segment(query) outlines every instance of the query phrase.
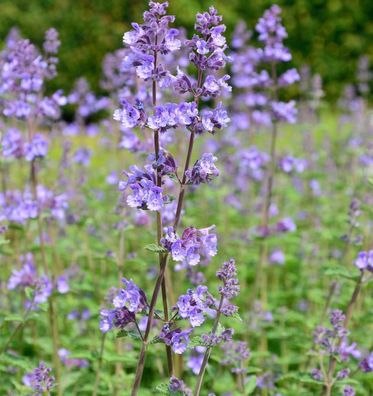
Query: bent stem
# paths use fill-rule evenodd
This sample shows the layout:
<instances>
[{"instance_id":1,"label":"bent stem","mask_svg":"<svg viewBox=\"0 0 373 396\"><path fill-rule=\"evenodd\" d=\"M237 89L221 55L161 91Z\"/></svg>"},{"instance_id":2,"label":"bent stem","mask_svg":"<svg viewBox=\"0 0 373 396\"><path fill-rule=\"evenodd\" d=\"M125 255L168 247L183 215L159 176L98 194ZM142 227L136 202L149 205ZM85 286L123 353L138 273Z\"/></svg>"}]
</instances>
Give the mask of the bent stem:
<instances>
[{"instance_id":1,"label":"bent stem","mask_svg":"<svg viewBox=\"0 0 373 396\"><path fill-rule=\"evenodd\" d=\"M197 382L195 387L193 395L195 396L199 396L202 386L204 376L205 372L211 353L212 347L208 347L205 352L204 356L199 373L197 378ZM217 313L213 327L211 333L211 335L215 335L216 333L219 322L221 315L221 309L223 305L224 300L224 296L221 296Z\"/></svg>"}]
</instances>

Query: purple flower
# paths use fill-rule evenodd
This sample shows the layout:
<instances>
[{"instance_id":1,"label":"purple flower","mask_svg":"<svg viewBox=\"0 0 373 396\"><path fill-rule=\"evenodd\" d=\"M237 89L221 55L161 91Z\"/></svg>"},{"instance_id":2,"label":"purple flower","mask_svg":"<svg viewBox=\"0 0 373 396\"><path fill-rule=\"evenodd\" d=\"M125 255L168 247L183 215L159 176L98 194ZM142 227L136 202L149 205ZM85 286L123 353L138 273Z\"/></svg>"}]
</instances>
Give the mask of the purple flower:
<instances>
[{"instance_id":1,"label":"purple flower","mask_svg":"<svg viewBox=\"0 0 373 396\"><path fill-rule=\"evenodd\" d=\"M366 373L371 372L373 371L373 352L372 352L364 358L360 363L359 366L362 371Z\"/></svg>"},{"instance_id":2,"label":"purple flower","mask_svg":"<svg viewBox=\"0 0 373 396\"><path fill-rule=\"evenodd\" d=\"M286 86L291 85L296 82L300 80L300 76L297 70L293 68L292 68L283 73L279 78L278 82L280 86Z\"/></svg>"},{"instance_id":3,"label":"purple flower","mask_svg":"<svg viewBox=\"0 0 373 396\"><path fill-rule=\"evenodd\" d=\"M296 231L296 226L292 219L288 217L279 221L276 225L276 230L279 232L292 232Z\"/></svg>"},{"instance_id":4,"label":"purple flower","mask_svg":"<svg viewBox=\"0 0 373 396\"><path fill-rule=\"evenodd\" d=\"M221 129L227 126L230 121L230 119L226 110L223 106L221 101L214 110L207 110L202 113L202 122L203 128L207 131L211 133L215 133L215 129Z\"/></svg>"},{"instance_id":5,"label":"purple flower","mask_svg":"<svg viewBox=\"0 0 373 396\"><path fill-rule=\"evenodd\" d=\"M4 157L8 157L21 158L24 154L24 144L21 133L18 129L14 128L9 128L5 134L4 134L1 142L2 150Z\"/></svg>"},{"instance_id":6,"label":"purple flower","mask_svg":"<svg viewBox=\"0 0 373 396\"><path fill-rule=\"evenodd\" d=\"M214 301L210 295L206 286L198 286L195 290L189 289L185 295L181 295L178 300L174 309L178 311L179 316L184 319L189 319L190 323L192 327L200 326L205 320L205 314L209 309Z\"/></svg>"},{"instance_id":7,"label":"purple flower","mask_svg":"<svg viewBox=\"0 0 373 396\"><path fill-rule=\"evenodd\" d=\"M192 395L192 391L188 388L186 387L185 383L181 380L173 376L173 377L170 378L170 382L168 387L171 392L181 393L186 396L190 396Z\"/></svg>"},{"instance_id":8,"label":"purple flower","mask_svg":"<svg viewBox=\"0 0 373 396\"><path fill-rule=\"evenodd\" d=\"M282 250L278 249L276 249L272 251L269 258L271 264L274 264L283 265L285 261L285 256Z\"/></svg>"},{"instance_id":9,"label":"purple flower","mask_svg":"<svg viewBox=\"0 0 373 396\"><path fill-rule=\"evenodd\" d=\"M369 250L371 251L363 251L359 252L357 259L354 262L355 266L362 271L367 270L371 272L373 272L373 250Z\"/></svg>"},{"instance_id":10,"label":"purple flower","mask_svg":"<svg viewBox=\"0 0 373 396\"><path fill-rule=\"evenodd\" d=\"M149 166L142 170L141 170L135 166L130 167L131 172L124 172L128 178L127 182L119 181L119 190L124 191L128 186L133 192L127 196L127 204L131 207L147 210L157 211L162 208L167 198L162 196L162 188L156 185L155 174L153 170Z\"/></svg>"},{"instance_id":11,"label":"purple flower","mask_svg":"<svg viewBox=\"0 0 373 396\"><path fill-rule=\"evenodd\" d=\"M23 383L34 391L35 391L37 395L41 395L45 392L49 392L54 386L55 382L55 378L51 374L52 369L47 367L44 362L41 362L38 367L31 372L27 374L23 377Z\"/></svg>"},{"instance_id":12,"label":"purple flower","mask_svg":"<svg viewBox=\"0 0 373 396\"><path fill-rule=\"evenodd\" d=\"M271 107L272 107L273 115L274 118L279 121L283 121L288 123L293 124L296 122L296 117L297 113L296 104L294 100L287 102L272 102Z\"/></svg>"},{"instance_id":13,"label":"purple flower","mask_svg":"<svg viewBox=\"0 0 373 396\"><path fill-rule=\"evenodd\" d=\"M139 110L135 107L130 104L126 99L122 99L121 102L122 108L120 109L115 110L114 114L113 115L114 120L119 121L120 121L122 126L125 128L133 128L139 125L141 120L141 115Z\"/></svg>"},{"instance_id":14,"label":"purple flower","mask_svg":"<svg viewBox=\"0 0 373 396\"><path fill-rule=\"evenodd\" d=\"M240 289L239 282L237 278L237 272L235 262L233 259L228 260L230 261L224 262L220 270L218 270L216 274L217 278L223 282L223 286L219 286L219 293L223 296L229 300L235 297L239 294Z\"/></svg>"},{"instance_id":15,"label":"purple flower","mask_svg":"<svg viewBox=\"0 0 373 396\"><path fill-rule=\"evenodd\" d=\"M237 374L241 373L244 374L246 373L246 369L243 368L242 362L249 359L250 355L250 350L249 352L248 346L246 342L238 341L229 341L222 345L221 348L223 351L223 358L220 363L223 365L235 366L231 371Z\"/></svg>"},{"instance_id":16,"label":"purple flower","mask_svg":"<svg viewBox=\"0 0 373 396\"><path fill-rule=\"evenodd\" d=\"M355 396L355 391L353 387L349 385L345 385L347 386L344 386L343 391L343 396Z\"/></svg>"},{"instance_id":17,"label":"purple flower","mask_svg":"<svg viewBox=\"0 0 373 396\"><path fill-rule=\"evenodd\" d=\"M121 289L117 295L113 300L114 307L119 308L127 308L130 312L137 313L142 311L148 306L146 296L143 290L138 287L132 280L128 280L122 277L122 282L126 288Z\"/></svg>"},{"instance_id":18,"label":"purple flower","mask_svg":"<svg viewBox=\"0 0 373 396\"><path fill-rule=\"evenodd\" d=\"M321 371L321 370L315 368L311 370L311 374L312 378L316 380L317 381L323 381L324 377L322 372Z\"/></svg>"},{"instance_id":19,"label":"purple flower","mask_svg":"<svg viewBox=\"0 0 373 396\"><path fill-rule=\"evenodd\" d=\"M307 165L307 164L306 160L300 158L296 158L289 156L285 156L287 157L282 158L279 163L279 168L286 173L296 172L297 173L302 173L305 169Z\"/></svg>"},{"instance_id":20,"label":"purple flower","mask_svg":"<svg viewBox=\"0 0 373 396\"><path fill-rule=\"evenodd\" d=\"M216 158L212 153L204 153L198 161L197 160L192 169L187 171L186 175L188 178L188 182L191 184L209 183L211 180L219 175L219 171L214 164L217 160L217 156Z\"/></svg>"},{"instance_id":21,"label":"purple flower","mask_svg":"<svg viewBox=\"0 0 373 396\"><path fill-rule=\"evenodd\" d=\"M64 365L68 368L76 367L79 368L85 368L89 367L89 363L86 359L70 358L68 357L71 353L70 351L64 348L60 348L58 351L58 355Z\"/></svg>"},{"instance_id":22,"label":"purple flower","mask_svg":"<svg viewBox=\"0 0 373 396\"><path fill-rule=\"evenodd\" d=\"M26 143L25 146L25 157L27 161L32 161L37 158L41 158L45 157L48 151L48 143L45 139L41 134L35 134L32 139L30 143Z\"/></svg>"},{"instance_id":23,"label":"purple flower","mask_svg":"<svg viewBox=\"0 0 373 396\"><path fill-rule=\"evenodd\" d=\"M44 49L47 53L54 54L56 54L61 43L59 40L59 35L55 28L51 28L46 31L45 36L45 41L43 45Z\"/></svg>"},{"instance_id":24,"label":"purple flower","mask_svg":"<svg viewBox=\"0 0 373 396\"><path fill-rule=\"evenodd\" d=\"M85 166L88 166L92 155L92 151L89 149L83 147L76 150L73 156L73 159L77 164Z\"/></svg>"},{"instance_id":25,"label":"purple flower","mask_svg":"<svg viewBox=\"0 0 373 396\"><path fill-rule=\"evenodd\" d=\"M207 259L210 257L215 256L217 252L217 239L215 234L209 233L215 228L213 226L203 229L197 229L193 227L190 227L184 230L184 231L180 239L176 234L171 226L165 229L165 236L161 241L162 245L171 252L172 258L176 261L181 261L187 265L193 266L199 264L202 255Z\"/></svg>"},{"instance_id":26,"label":"purple flower","mask_svg":"<svg viewBox=\"0 0 373 396\"><path fill-rule=\"evenodd\" d=\"M198 375L199 372L201 367L204 356L204 351L205 353L206 348L202 346L196 346L198 347L194 348L189 358L187 363L187 367L191 369L193 373L193 374Z\"/></svg>"},{"instance_id":27,"label":"purple flower","mask_svg":"<svg viewBox=\"0 0 373 396\"><path fill-rule=\"evenodd\" d=\"M159 337L166 345L171 346L173 351L177 354L181 354L185 352L189 343L189 336L193 329L182 330L178 328L172 330L168 324L163 326Z\"/></svg>"},{"instance_id":28,"label":"purple flower","mask_svg":"<svg viewBox=\"0 0 373 396\"><path fill-rule=\"evenodd\" d=\"M115 327L122 330L129 324L135 322L135 313L129 311L127 308L123 307L124 308L117 308L112 310L108 310L104 309L100 311L100 323L99 327L102 333L105 333Z\"/></svg>"}]
</instances>

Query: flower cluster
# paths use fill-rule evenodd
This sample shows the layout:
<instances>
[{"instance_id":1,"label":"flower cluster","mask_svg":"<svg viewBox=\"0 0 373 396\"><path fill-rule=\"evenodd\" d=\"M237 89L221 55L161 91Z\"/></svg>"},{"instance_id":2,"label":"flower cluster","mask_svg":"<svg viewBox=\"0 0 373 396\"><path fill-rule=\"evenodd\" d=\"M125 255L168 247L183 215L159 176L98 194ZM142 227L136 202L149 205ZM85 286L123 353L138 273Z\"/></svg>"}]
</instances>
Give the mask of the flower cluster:
<instances>
[{"instance_id":1,"label":"flower cluster","mask_svg":"<svg viewBox=\"0 0 373 396\"><path fill-rule=\"evenodd\" d=\"M39 366L35 368L32 372L26 374L23 378L23 383L27 386L31 388L37 395L41 395L52 390L55 384L55 378L51 374L52 369L46 366L44 362L40 362Z\"/></svg>"},{"instance_id":2,"label":"flower cluster","mask_svg":"<svg viewBox=\"0 0 373 396\"><path fill-rule=\"evenodd\" d=\"M122 281L125 287L119 290L119 292L112 298L112 303L115 308L111 310L103 309L100 313L101 318L100 321L100 329L104 334L115 327L122 330L130 323L134 323L136 320L136 314L147 310L148 305L145 293L131 280L123 278Z\"/></svg>"},{"instance_id":3,"label":"flower cluster","mask_svg":"<svg viewBox=\"0 0 373 396\"><path fill-rule=\"evenodd\" d=\"M222 281L223 285L219 287L219 293L224 297L229 300L235 297L239 294L240 289L239 284L237 277L237 272L235 262L232 258L230 260L224 263L221 268L217 271L216 275L218 279Z\"/></svg>"},{"instance_id":4,"label":"flower cluster","mask_svg":"<svg viewBox=\"0 0 373 396\"><path fill-rule=\"evenodd\" d=\"M58 354L63 364L68 368L76 367L79 368L85 368L89 367L89 363L86 359L74 358L68 357L71 353L70 351L64 348L60 348L58 352Z\"/></svg>"},{"instance_id":5,"label":"flower cluster","mask_svg":"<svg viewBox=\"0 0 373 396\"><path fill-rule=\"evenodd\" d=\"M119 182L119 190L123 192L129 187L133 192L127 196L127 204L131 207L147 210L156 211L160 210L167 201L167 196L162 196L162 187L158 187L156 183L156 176L154 171L151 166L146 166L143 171L136 166L130 166L130 172L124 172L125 176L127 176L127 181L123 181Z\"/></svg>"},{"instance_id":6,"label":"flower cluster","mask_svg":"<svg viewBox=\"0 0 373 396\"><path fill-rule=\"evenodd\" d=\"M31 162L37 158L43 158L47 155L48 149L48 142L43 135L39 134L35 134L30 142L25 142L20 131L15 128L10 128L4 135L1 142L2 150L4 157L13 158L20 158L24 157L26 160Z\"/></svg>"},{"instance_id":7,"label":"flower cluster","mask_svg":"<svg viewBox=\"0 0 373 396\"><path fill-rule=\"evenodd\" d=\"M158 81L162 85L169 85L170 81L170 75L161 62L155 67L155 58L158 53L164 55L180 49L182 43L178 38L179 34L179 30L174 28L169 28L169 24L174 22L174 16L166 15L168 4L167 2L161 3L151 2L149 4L150 9L144 13L144 23L140 25L136 23L132 24L133 30L125 33L123 37L123 42L132 51L124 58L125 67L131 65L135 67L137 75L140 79L146 80L151 79Z\"/></svg>"},{"instance_id":8,"label":"flower cluster","mask_svg":"<svg viewBox=\"0 0 373 396\"><path fill-rule=\"evenodd\" d=\"M174 353L179 354L183 354L186 350L190 341L189 335L192 331L192 329L181 330L180 328L173 329L167 324L163 326L163 327L159 335L159 339L163 341L166 345L171 346Z\"/></svg>"},{"instance_id":9,"label":"flower cluster","mask_svg":"<svg viewBox=\"0 0 373 396\"><path fill-rule=\"evenodd\" d=\"M186 228L180 237L175 233L173 227L169 227L165 229L165 234L160 243L170 252L174 261L182 262L183 267L188 265L193 266L201 262L201 258L208 259L211 257L216 255L217 251L217 239L216 234L211 233L216 227L212 226L204 229L197 229L193 227Z\"/></svg>"},{"instance_id":10,"label":"flower cluster","mask_svg":"<svg viewBox=\"0 0 373 396\"><path fill-rule=\"evenodd\" d=\"M7 220L15 223L24 224L27 220L37 218L42 213L47 215L56 220L61 221L65 219L66 213L68 206L67 198L66 194L55 194L41 185L38 185L36 192L37 200L35 201L32 193L28 189L23 192L15 190L16 191L9 190L4 193L0 193L0 220Z\"/></svg>"},{"instance_id":11,"label":"flower cluster","mask_svg":"<svg viewBox=\"0 0 373 396\"><path fill-rule=\"evenodd\" d=\"M42 94L46 80L54 78L56 74L56 70L57 58L54 56L57 52L60 43L58 39L58 32L54 29L50 29L46 32L44 46L47 55L42 56L39 50L28 40L18 37L8 40L6 48L2 51L0 59L0 93L2 94L3 114L7 117L13 117L26 119L44 116L53 119L58 119L60 115L60 106L66 105L66 99L59 90L49 97Z\"/></svg>"},{"instance_id":12,"label":"flower cluster","mask_svg":"<svg viewBox=\"0 0 373 396\"><path fill-rule=\"evenodd\" d=\"M325 356L331 357L332 356L337 358L342 363L349 361L350 357L357 359L361 357L361 353L357 348L356 343L349 344L347 339L348 333L347 329L344 326L345 316L341 310L333 310L330 315L330 322L332 327L330 328L319 326L314 333L314 342L316 346L318 346L322 360ZM316 368L311 371L311 376L316 380L321 381L325 380L323 372ZM346 379L350 373L349 368L342 368L336 375L336 380Z\"/></svg>"},{"instance_id":13,"label":"flower cluster","mask_svg":"<svg viewBox=\"0 0 373 396\"><path fill-rule=\"evenodd\" d=\"M286 173L303 173L307 166L307 161L301 158L296 158L291 156L288 156L281 158L279 162L279 166L282 171Z\"/></svg>"},{"instance_id":14,"label":"flower cluster","mask_svg":"<svg viewBox=\"0 0 373 396\"><path fill-rule=\"evenodd\" d=\"M219 176L219 170L216 168L215 163L218 159L211 153L204 153L199 160L197 160L192 169L187 171L186 174L188 179L188 183L197 185L203 183L208 183L215 177Z\"/></svg>"},{"instance_id":15,"label":"flower cluster","mask_svg":"<svg viewBox=\"0 0 373 396\"><path fill-rule=\"evenodd\" d=\"M189 289L185 295L181 295L178 300L173 310L177 310L179 316L184 319L188 319L192 327L201 326L205 320L205 314L211 312L211 308L214 304L214 300L209 292L207 287L199 285L195 290Z\"/></svg>"},{"instance_id":16,"label":"flower cluster","mask_svg":"<svg viewBox=\"0 0 373 396\"><path fill-rule=\"evenodd\" d=\"M233 366L231 371L236 374L245 374L247 369L242 368L242 363L250 358L250 352L246 342L238 341L231 341L222 345L221 348L223 350L224 356L223 360L221 362L222 365Z\"/></svg>"}]
</instances>

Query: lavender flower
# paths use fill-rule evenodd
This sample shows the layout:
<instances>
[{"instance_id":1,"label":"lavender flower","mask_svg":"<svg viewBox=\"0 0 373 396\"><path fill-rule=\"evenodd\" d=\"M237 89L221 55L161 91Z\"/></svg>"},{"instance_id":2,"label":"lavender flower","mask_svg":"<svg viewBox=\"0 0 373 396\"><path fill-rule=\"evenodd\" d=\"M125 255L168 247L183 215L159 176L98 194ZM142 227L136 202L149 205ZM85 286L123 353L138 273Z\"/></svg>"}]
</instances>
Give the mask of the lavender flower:
<instances>
[{"instance_id":1,"label":"lavender flower","mask_svg":"<svg viewBox=\"0 0 373 396\"><path fill-rule=\"evenodd\" d=\"M140 208L140 209L156 211L161 209L167 200L167 197L162 196L162 188L156 185L155 174L153 170L149 166L142 170L141 170L135 166L130 166L130 172L124 172L128 179L127 183L122 181L119 184L119 190L124 192L128 186L132 190L132 194L128 195L127 202L130 207Z\"/></svg>"},{"instance_id":2,"label":"lavender flower","mask_svg":"<svg viewBox=\"0 0 373 396\"><path fill-rule=\"evenodd\" d=\"M215 234L209 233L215 228L213 226L203 229L198 229L191 227L185 229L180 239L173 230L173 227L169 227L165 229L165 235L161 242L162 245L171 252L172 258L176 261L180 261L187 265L193 266L198 264L203 256L207 259L210 257L215 256L217 252L217 239Z\"/></svg>"},{"instance_id":3,"label":"lavender flower","mask_svg":"<svg viewBox=\"0 0 373 396\"><path fill-rule=\"evenodd\" d=\"M143 310L147 307L147 301L146 296L143 290L138 287L132 280L128 280L122 277L122 282L125 286L125 288L121 289L117 295L113 300L113 305L117 308L127 308L131 312L137 313Z\"/></svg>"},{"instance_id":4,"label":"lavender flower","mask_svg":"<svg viewBox=\"0 0 373 396\"><path fill-rule=\"evenodd\" d=\"M41 395L45 393L43 392L48 392L54 387L55 379L51 374L51 369L46 366L44 362L41 362L38 367L31 372L27 374L23 377L23 383L34 391L36 395Z\"/></svg>"},{"instance_id":5,"label":"lavender flower","mask_svg":"<svg viewBox=\"0 0 373 396\"><path fill-rule=\"evenodd\" d=\"M190 341L189 336L193 329L182 330L179 328L173 329L169 328L171 327L167 324L163 326L163 327L159 336L160 339L167 345L171 346L173 351L177 354L182 354L185 352Z\"/></svg>"},{"instance_id":6,"label":"lavender flower","mask_svg":"<svg viewBox=\"0 0 373 396\"><path fill-rule=\"evenodd\" d=\"M25 144L25 157L27 161L32 161L36 159L37 158L42 158L46 156L48 151L48 143L41 134L35 134L32 139L30 143Z\"/></svg>"},{"instance_id":7,"label":"lavender flower","mask_svg":"<svg viewBox=\"0 0 373 396\"><path fill-rule=\"evenodd\" d=\"M217 161L217 157L210 153L204 153L201 158L195 163L192 169L187 171L186 174L188 178L188 182L191 184L209 183L211 180L219 175L219 172L214 163Z\"/></svg>"},{"instance_id":8,"label":"lavender flower","mask_svg":"<svg viewBox=\"0 0 373 396\"><path fill-rule=\"evenodd\" d=\"M234 259L230 259L228 262L224 262L220 270L216 274L217 278L223 282L223 286L219 286L219 292L221 295L229 300L235 297L239 294L240 289L239 284L237 277L237 272Z\"/></svg>"},{"instance_id":9,"label":"lavender flower","mask_svg":"<svg viewBox=\"0 0 373 396\"><path fill-rule=\"evenodd\" d=\"M209 310L213 303L213 300L206 286L198 286L195 290L189 289L185 295L181 295L178 300L174 308L178 313L181 318L185 319L189 319L191 326L194 327L202 325L205 320L205 315Z\"/></svg>"},{"instance_id":10,"label":"lavender flower","mask_svg":"<svg viewBox=\"0 0 373 396\"><path fill-rule=\"evenodd\" d=\"M362 371L366 373L371 372L373 371L373 352L371 352L360 362L359 366Z\"/></svg>"},{"instance_id":11,"label":"lavender flower","mask_svg":"<svg viewBox=\"0 0 373 396\"><path fill-rule=\"evenodd\" d=\"M373 272L373 250L369 250L371 251L363 251L359 252L358 256L354 263L357 268L362 271L366 270L370 272Z\"/></svg>"}]
</instances>

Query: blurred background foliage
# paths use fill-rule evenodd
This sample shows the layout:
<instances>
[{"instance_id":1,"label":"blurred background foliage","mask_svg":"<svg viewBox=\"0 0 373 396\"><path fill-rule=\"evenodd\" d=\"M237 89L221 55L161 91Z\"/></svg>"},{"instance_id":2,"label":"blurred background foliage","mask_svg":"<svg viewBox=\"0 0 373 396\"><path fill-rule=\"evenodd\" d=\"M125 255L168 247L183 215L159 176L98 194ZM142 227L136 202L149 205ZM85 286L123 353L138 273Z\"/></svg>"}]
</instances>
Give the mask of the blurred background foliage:
<instances>
[{"instance_id":1,"label":"blurred background foliage","mask_svg":"<svg viewBox=\"0 0 373 396\"><path fill-rule=\"evenodd\" d=\"M70 90L75 79L85 75L97 91L99 84L102 60L105 54L121 47L123 32L127 30L131 21L139 21L142 13L147 8L147 0L0 0L0 39L2 43L13 25L19 28L23 36L41 45L45 30L52 26L59 30L62 42L60 53L59 77L54 81L54 88L59 87ZM314 73L320 73L323 77L327 94L330 99L336 99L341 92L345 83L354 81L358 57L367 54L373 64L373 0L278 0L277 2L283 9L284 22L289 34L288 44L294 55L294 64L299 67L308 63ZM223 15L228 28L228 36L232 33L235 24L242 18L252 30L257 20L263 12L273 1L259 0L170 0L170 13L177 15L177 24L192 29L196 12L204 10L210 5L214 4Z\"/></svg>"}]
</instances>

